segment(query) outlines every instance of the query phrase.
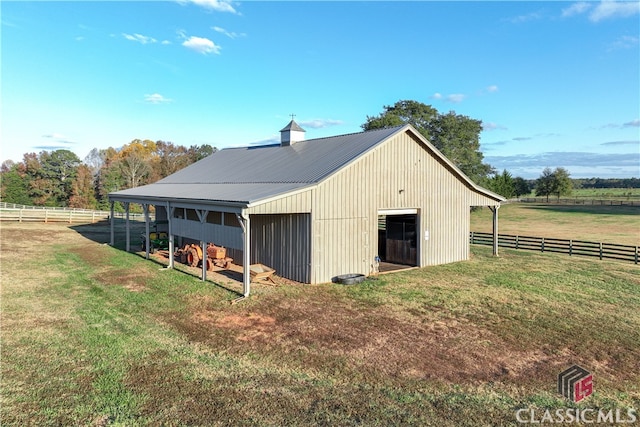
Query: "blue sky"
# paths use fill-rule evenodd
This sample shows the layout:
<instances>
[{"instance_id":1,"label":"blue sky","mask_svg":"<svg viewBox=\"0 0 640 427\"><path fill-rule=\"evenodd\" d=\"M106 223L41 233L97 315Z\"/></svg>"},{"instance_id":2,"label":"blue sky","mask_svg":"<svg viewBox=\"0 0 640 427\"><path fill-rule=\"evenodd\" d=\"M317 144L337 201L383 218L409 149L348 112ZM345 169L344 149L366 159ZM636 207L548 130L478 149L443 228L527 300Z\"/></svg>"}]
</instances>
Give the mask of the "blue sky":
<instances>
[{"instance_id":1,"label":"blue sky","mask_svg":"<svg viewBox=\"0 0 640 427\"><path fill-rule=\"evenodd\" d=\"M483 121L481 144L487 163L526 178L537 178L544 167L566 167L573 177L640 177L640 2L597 1L395 2L328 2L188 0L182 1L50 2L1 1L1 56L1 159L21 160L24 153L67 148L83 159L92 148L120 147L134 139L164 140L185 146L207 144L220 148L273 142L294 112L296 121L306 129L306 139L360 131L367 118L400 100L417 100L444 112L452 111Z\"/></svg>"}]
</instances>

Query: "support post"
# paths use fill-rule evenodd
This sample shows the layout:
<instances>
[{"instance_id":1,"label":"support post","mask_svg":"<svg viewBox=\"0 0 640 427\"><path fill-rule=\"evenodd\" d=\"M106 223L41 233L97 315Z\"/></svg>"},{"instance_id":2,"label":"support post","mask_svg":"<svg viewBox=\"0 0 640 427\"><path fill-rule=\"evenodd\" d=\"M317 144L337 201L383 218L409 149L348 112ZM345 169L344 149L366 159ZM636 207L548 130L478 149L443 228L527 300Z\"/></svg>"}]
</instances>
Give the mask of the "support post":
<instances>
[{"instance_id":1,"label":"support post","mask_svg":"<svg viewBox=\"0 0 640 427\"><path fill-rule=\"evenodd\" d=\"M130 204L129 202L125 202L125 206L126 218L125 222L126 226L125 225L126 237L126 246L125 248L126 252L130 252Z\"/></svg>"},{"instance_id":2,"label":"support post","mask_svg":"<svg viewBox=\"0 0 640 427\"><path fill-rule=\"evenodd\" d=\"M205 231L206 219L208 215L208 210L196 210L199 219L201 224L201 236L200 245L202 252L202 269L201 280L206 282L207 261L207 257L205 235Z\"/></svg>"},{"instance_id":3,"label":"support post","mask_svg":"<svg viewBox=\"0 0 640 427\"><path fill-rule=\"evenodd\" d=\"M202 262L202 281L206 281L207 279L207 260L206 243L204 240L199 242L202 250L203 257Z\"/></svg>"},{"instance_id":4,"label":"support post","mask_svg":"<svg viewBox=\"0 0 640 427\"><path fill-rule=\"evenodd\" d=\"M148 261L149 258L150 250L150 235L149 212L149 205L147 204L143 204L143 208L145 223L145 257Z\"/></svg>"},{"instance_id":5,"label":"support post","mask_svg":"<svg viewBox=\"0 0 640 427\"><path fill-rule=\"evenodd\" d=\"M493 253L494 256L498 256L498 211L500 207L500 205L498 205L493 207L489 206L489 208L493 213Z\"/></svg>"},{"instance_id":6,"label":"support post","mask_svg":"<svg viewBox=\"0 0 640 427\"><path fill-rule=\"evenodd\" d=\"M250 222L249 215L243 211L242 214L236 214L239 222L243 230L243 297L248 297L250 293L250 284L251 280L250 269Z\"/></svg>"},{"instance_id":7,"label":"support post","mask_svg":"<svg viewBox=\"0 0 640 427\"><path fill-rule=\"evenodd\" d=\"M168 227L169 249L169 263L168 268L174 268L174 237L172 231L172 221L173 213L169 203L167 200L166 207L167 217L168 223Z\"/></svg>"},{"instance_id":8,"label":"support post","mask_svg":"<svg viewBox=\"0 0 640 427\"><path fill-rule=\"evenodd\" d=\"M110 201L110 245L114 247L115 241L115 233L114 226L115 228L114 207L114 201Z\"/></svg>"}]
</instances>

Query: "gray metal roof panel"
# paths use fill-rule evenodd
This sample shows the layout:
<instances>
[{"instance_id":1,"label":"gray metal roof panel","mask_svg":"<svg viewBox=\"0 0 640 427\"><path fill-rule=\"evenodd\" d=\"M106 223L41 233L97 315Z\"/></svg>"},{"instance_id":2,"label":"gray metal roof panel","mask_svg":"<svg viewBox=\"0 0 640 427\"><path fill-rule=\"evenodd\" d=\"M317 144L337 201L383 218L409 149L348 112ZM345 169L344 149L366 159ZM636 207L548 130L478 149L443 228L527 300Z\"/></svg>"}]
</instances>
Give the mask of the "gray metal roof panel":
<instances>
[{"instance_id":1,"label":"gray metal roof panel","mask_svg":"<svg viewBox=\"0 0 640 427\"><path fill-rule=\"evenodd\" d=\"M158 184L205 183L217 184L262 183L316 183L349 163L398 131L400 127L390 128L298 142L289 146L274 145L224 149L159 181Z\"/></svg>"},{"instance_id":2,"label":"gray metal roof panel","mask_svg":"<svg viewBox=\"0 0 640 427\"><path fill-rule=\"evenodd\" d=\"M211 183L158 183L120 191L109 194L116 200L147 198L163 200L175 200L217 202L237 203L247 205L260 200L280 195L303 188L308 184L295 183L281 184L233 184Z\"/></svg>"},{"instance_id":3,"label":"gray metal roof panel","mask_svg":"<svg viewBox=\"0 0 640 427\"><path fill-rule=\"evenodd\" d=\"M279 131L282 132L290 130L296 131L307 132L302 128L293 120L287 125L283 129Z\"/></svg>"}]
</instances>

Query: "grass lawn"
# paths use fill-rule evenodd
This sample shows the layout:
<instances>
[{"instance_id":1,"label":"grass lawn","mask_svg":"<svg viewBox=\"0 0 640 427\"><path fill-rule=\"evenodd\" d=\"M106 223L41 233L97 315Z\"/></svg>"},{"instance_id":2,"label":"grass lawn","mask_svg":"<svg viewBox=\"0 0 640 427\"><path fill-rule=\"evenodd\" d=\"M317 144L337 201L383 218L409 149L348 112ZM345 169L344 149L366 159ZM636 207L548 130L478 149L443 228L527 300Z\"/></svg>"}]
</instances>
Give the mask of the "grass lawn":
<instances>
[{"instance_id":1,"label":"grass lawn","mask_svg":"<svg viewBox=\"0 0 640 427\"><path fill-rule=\"evenodd\" d=\"M570 197L581 198L604 199L615 198L613 199L632 200L636 200L640 199L640 188L583 188L581 189L574 189Z\"/></svg>"},{"instance_id":2,"label":"grass lawn","mask_svg":"<svg viewBox=\"0 0 640 427\"><path fill-rule=\"evenodd\" d=\"M572 205L568 206L524 203L503 204L499 210L499 234L505 234L578 240L631 245L640 245L640 207L632 206L592 206ZM471 230L479 232L492 232L492 212L487 208L471 212Z\"/></svg>"},{"instance_id":3,"label":"grass lawn","mask_svg":"<svg viewBox=\"0 0 640 427\"><path fill-rule=\"evenodd\" d=\"M2 339L1 390L3 426L92 425L144 426L149 425L278 425L483 426L516 425L515 410L522 408L569 408L640 409L640 268L631 264L504 250L500 258L492 258L489 247L474 247L469 261L379 276L354 287L334 284L298 285L283 281L277 286L254 284L251 298L236 305L229 304L238 295L231 290L180 271L160 269L158 264L100 243L108 240L108 227L37 224L3 224L0 235ZM594 394L576 405L556 393L557 373L576 363L594 373Z\"/></svg>"}]
</instances>

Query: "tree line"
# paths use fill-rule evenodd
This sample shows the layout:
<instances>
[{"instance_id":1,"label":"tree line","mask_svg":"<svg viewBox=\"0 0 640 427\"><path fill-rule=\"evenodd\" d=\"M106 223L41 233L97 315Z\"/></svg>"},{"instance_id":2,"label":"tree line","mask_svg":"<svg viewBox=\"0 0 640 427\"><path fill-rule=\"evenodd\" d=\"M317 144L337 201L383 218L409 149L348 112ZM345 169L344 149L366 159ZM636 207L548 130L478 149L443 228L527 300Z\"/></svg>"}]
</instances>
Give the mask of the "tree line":
<instances>
[{"instance_id":1,"label":"tree line","mask_svg":"<svg viewBox=\"0 0 640 427\"><path fill-rule=\"evenodd\" d=\"M44 206L56 206L95 209L109 209L108 194L114 191L136 187L157 181L217 151L208 145L186 147L168 142L136 139L120 148L93 149L83 162L69 150L25 154L22 162L4 161L0 170L2 201L17 204ZM602 180L598 178L572 181L567 170L561 167L555 169L545 168L537 180L527 180L521 177L514 177L506 170L500 173L484 161L480 146L481 121L454 112L442 113L431 106L412 100L402 100L384 108L378 116L367 116L362 130L369 130L410 124L474 182L507 198L529 195L534 188L537 196L568 196L574 187L601 188L611 184L619 188L640 187L640 179Z\"/></svg>"},{"instance_id":2,"label":"tree line","mask_svg":"<svg viewBox=\"0 0 640 427\"><path fill-rule=\"evenodd\" d=\"M109 208L108 196L110 192L136 187L157 181L211 154L218 150L210 145L195 145L187 147L167 142L136 139L120 148L93 149L82 162L73 151L64 149L24 154L22 162L7 160L0 167L1 184L0 189L3 202L38 206L67 207L105 210Z\"/></svg>"}]
</instances>

